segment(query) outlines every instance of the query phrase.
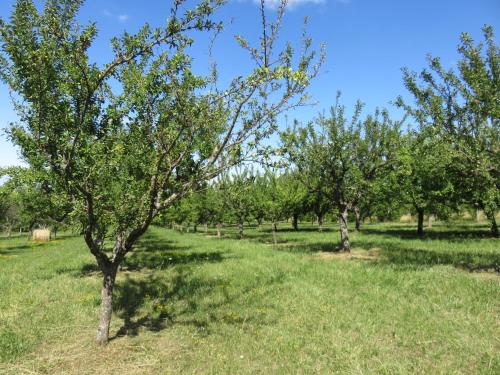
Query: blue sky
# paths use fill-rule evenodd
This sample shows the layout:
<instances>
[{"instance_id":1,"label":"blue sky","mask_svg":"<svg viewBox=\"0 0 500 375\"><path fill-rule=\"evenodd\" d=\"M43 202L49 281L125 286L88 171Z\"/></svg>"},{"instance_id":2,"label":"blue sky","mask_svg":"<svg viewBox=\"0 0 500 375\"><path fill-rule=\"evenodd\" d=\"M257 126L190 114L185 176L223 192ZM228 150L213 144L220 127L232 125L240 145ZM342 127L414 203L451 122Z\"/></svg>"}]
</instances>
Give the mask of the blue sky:
<instances>
[{"instance_id":1,"label":"blue sky","mask_svg":"<svg viewBox=\"0 0 500 375\"><path fill-rule=\"evenodd\" d=\"M309 16L309 33L317 45L322 41L326 44L327 58L320 75L312 84L309 91L319 103L313 108L304 108L289 114L290 119L296 118L305 122L313 118L316 114L332 105L337 89L343 92L343 102L351 109L357 97L366 103L366 110L370 111L377 107L388 107L395 116L400 113L389 104L398 94L406 95L401 76L401 67L406 66L413 70L419 70L426 66L426 53L441 57L445 66L453 67L458 58L456 49L461 31L469 32L478 42L482 38L481 27L485 24L492 24L498 36L500 32L500 0L415 0L411 1L381 0L290 0L291 6L285 18L280 40L289 40L296 45L299 40L304 16ZM79 16L81 21L96 20L100 35L91 51L91 57L99 63L106 63L111 57L109 42L110 38L125 31L134 32L145 22L155 26L163 25L169 13L170 0L86 0ZM238 48L233 36L238 33L251 40L256 38L260 32L259 10L254 0L231 0L215 16L226 23L225 31L218 39L213 52L213 58L217 61L222 81L247 73L251 66L245 53ZM200 73L207 69L209 59L207 38L199 38L193 48L194 66ZM0 129L17 119L12 111L7 88L0 84ZM6 140L2 130L0 138L0 166L20 164L16 149ZM0 0L0 17L7 19L16 0ZM271 9L274 0L268 0ZM43 1L37 0L37 4L42 5Z\"/></svg>"}]
</instances>

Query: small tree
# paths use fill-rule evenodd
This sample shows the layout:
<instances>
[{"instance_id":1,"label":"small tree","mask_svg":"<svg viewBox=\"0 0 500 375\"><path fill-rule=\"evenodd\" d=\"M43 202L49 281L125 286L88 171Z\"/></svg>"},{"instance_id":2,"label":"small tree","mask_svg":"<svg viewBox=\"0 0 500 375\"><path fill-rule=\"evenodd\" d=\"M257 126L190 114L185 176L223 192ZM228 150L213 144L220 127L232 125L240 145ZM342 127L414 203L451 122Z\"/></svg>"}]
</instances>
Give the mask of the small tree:
<instances>
[{"instance_id":1,"label":"small tree","mask_svg":"<svg viewBox=\"0 0 500 375\"><path fill-rule=\"evenodd\" d=\"M209 186L206 193L207 206L209 210L208 218L209 216L209 222L215 225L218 239L222 237L222 228L225 218L227 215L227 207L225 194L224 187L220 179Z\"/></svg>"},{"instance_id":2,"label":"small tree","mask_svg":"<svg viewBox=\"0 0 500 375\"><path fill-rule=\"evenodd\" d=\"M268 208L267 203L269 191L268 184L269 183L267 173L271 173L273 172L268 172L263 175L259 173L256 174L255 178L249 193L253 198L252 210L252 214L253 218L257 221L258 228L260 229L265 219L267 219L268 213Z\"/></svg>"},{"instance_id":3,"label":"small tree","mask_svg":"<svg viewBox=\"0 0 500 375\"><path fill-rule=\"evenodd\" d=\"M361 125L361 130L355 146L356 150L356 156L353 161L357 170L359 171L359 177L354 185L353 201L351 205L355 218L355 229L359 232L363 218L363 211L361 207L366 207L366 203L375 198L382 198L372 193L375 189L380 188L380 180L389 180L388 176L398 169L400 165L397 155L400 148L400 129L406 118L399 121L392 121L389 117L388 111L376 109L373 115L368 115ZM378 204L381 202L376 201L371 203Z\"/></svg>"},{"instance_id":4,"label":"small tree","mask_svg":"<svg viewBox=\"0 0 500 375\"><path fill-rule=\"evenodd\" d=\"M213 208L211 207L211 203L209 199L209 187L204 187L203 189L196 192L192 195L192 205L196 213L196 224L202 224L204 228L204 232L207 233L208 231L208 224L213 214Z\"/></svg>"},{"instance_id":5,"label":"small tree","mask_svg":"<svg viewBox=\"0 0 500 375\"><path fill-rule=\"evenodd\" d=\"M284 215L285 216L292 219L292 226L295 231L299 230L298 223L299 218L306 212L307 206L307 190L298 173L294 171L288 170L279 177L280 181L279 182L282 192Z\"/></svg>"},{"instance_id":6,"label":"small tree","mask_svg":"<svg viewBox=\"0 0 500 375\"><path fill-rule=\"evenodd\" d=\"M0 19L0 76L19 100L14 104L21 121L10 128L11 140L19 146L26 162L36 170L46 170L52 178L54 189L65 194L74 206L74 217L82 224L85 241L103 274L100 321L97 332L97 343L107 343L112 312L112 294L118 267L158 214L200 185L249 157L266 137L276 129L276 119L279 114L306 101L305 90L318 68L309 38L304 38L301 57L293 58L290 44L282 52L274 50L286 2L278 8L276 22L269 24L263 16L263 33L255 49L242 37L237 38L241 46L248 51L255 66L253 70L232 80L228 87L221 88L216 79L216 72L206 77L193 74L187 48L193 44L194 31L215 32L221 31L221 24L212 20L214 11L221 5L222 0L203 0L193 9L185 9L183 0L175 1L165 27L153 29L147 24L135 35L127 33L112 40L114 58L103 67L91 62L88 51L97 34L96 24L78 25L76 17L83 0L46 0L43 12L38 12L32 0L18 0L8 23ZM264 17L264 1L260 2Z\"/></svg>"},{"instance_id":7,"label":"small tree","mask_svg":"<svg viewBox=\"0 0 500 375\"><path fill-rule=\"evenodd\" d=\"M358 202L364 191L367 179L371 175L375 176L378 172L392 162L391 147L391 134L396 134L401 123L390 120L386 111L382 112L382 119L378 118L378 112L373 116L368 116L364 121L360 120L362 105L358 100L354 113L350 121L345 117L345 108L339 104L340 92L337 96L337 102L331 109L329 118L323 114L316 119L315 126L311 123L306 127L289 129L282 137L284 144L283 150L291 162L295 164L302 175L304 182L317 181L316 186L326 192L325 196L338 211L341 240L340 251L350 251L349 235L347 226L348 212ZM367 168L369 175L364 173L363 168Z\"/></svg>"},{"instance_id":8,"label":"small tree","mask_svg":"<svg viewBox=\"0 0 500 375\"><path fill-rule=\"evenodd\" d=\"M228 210L226 216L233 220L236 224L238 228L238 235L239 239L243 239L244 235L244 223L249 221L253 216L255 209L255 198L252 193L255 176L249 169L245 168L246 169L240 169L229 175L230 174L225 175L221 180L221 190L223 191L225 202L225 206Z\"/></svg>"},{"instance_id":9,"label":"small tree","mask_svg":"<svg viewBox=\"0 0 500 375\"><path fill-rule=\"evenodd\" d=\"M484 210L491 223L491 231L494 236L498 236L498 227L495 217L500 201L500 82L499 78L500 64L500 48L495 44L492 26L483 27L485 41L475 46L472 39L467 33L462 33L458 51L461 56L457 69L444 70L439 58L429 56L429 68L424 70L418 75L405 69L403 79L408 90L413 94L415 101L414 105L408 105L399 97L398 104L406 109L417 121L422 129L431 128L445 140L451 157L450 170L454 175L454 184L463 199Z\"/></svg>"},{"instance_id":10,"label":"small tree","mask_svg":"<svg viewBox=\"0 0 500 375\"><path fill-rule=\"evenodd\" d=\"M324 220L327 213L333 209L331 197L331 191L329 187L324 185L324 180L320 178L315 178L314 176L310 176L307 182L309 189L305 198L305 209L312 214L314 219L317 220L319 233L323 231Z\"/></svg>"},{"instance_id":11,"label":"small tree","mask_svg":"<svg viewBox=\"0 0 500 375\"><path fill-rule=\"evenodd\" d=\"M286 187L286 181L279 176L272 170L267 170L262 178L263 182L263 192L262 197L257 197L264 208L265 217L271 224L271 228L273 239L273 243L277 245L277 226L279 221L285 216L287 200L286 197L287 192Z\"/></svg>"},{"instance_id":12,"label":"small tree","mask_svg":"<svg viewBox=\"0 0 500 375\"><path fill-rule=\"evenodd\" d=\"M436 214L441 207L452 206L456 199L452 176L450 174L451 166L450 153L447 146L439 136L431 134L427 131L409 132L404 138L404 144L400 151L401 169L404 173L400 189L417 213L417 235L423 235L424 227L424 216L426 212L430 215Z\"/></svg>"}]
</instances>

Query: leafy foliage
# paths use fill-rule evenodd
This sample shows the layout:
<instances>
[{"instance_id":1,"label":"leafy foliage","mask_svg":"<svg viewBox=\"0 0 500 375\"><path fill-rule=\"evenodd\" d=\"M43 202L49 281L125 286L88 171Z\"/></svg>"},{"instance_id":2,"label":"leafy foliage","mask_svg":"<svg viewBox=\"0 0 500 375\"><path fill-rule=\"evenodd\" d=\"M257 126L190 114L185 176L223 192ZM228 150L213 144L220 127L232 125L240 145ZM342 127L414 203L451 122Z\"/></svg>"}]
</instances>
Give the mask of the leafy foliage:
<instances>
[{"instance_id":1,"label":"leafy foliage","mask_svg":"<svg viewBox=\"0 0 500 375\"><path fill-rule=\"evenodd\" d=\"M450 158L447 166L453 174L453 184L463 199L484 210L491 221L493 234L498 236L498 227L495 220L495 214L500 203L500 74L500 48L494 43L493 28L487 25L483 29L485 42L475 45L469 34L463 32L458 48L461 58L458 63L458 69L445 71L439 58L429 56L429 68L422 71L420 75L404 69L404 81L407 88L414 95L415 105L411 106L399 98L397 103L406 109L417 121L424 133L430 129L431 134L441 137L446 146L446 152Z\"/></svg>"},{"instance_id":2,"label":"leafy foliage","mask_svg":"<svg viewBox=\"0 0 500 375\"><path fill-rule=\"evenodd\" d=\"M14 94L16 110L21 121L10 128L10 137L20 148L26 162L35 170L48 172L55 190L64 194L73 205L75 219L81 223L86 243L104 274L108 289L112 289L118 266L157 215L183 197L255 152L262 140L276 129L276 117L287 109L307 103L305 90L324 58L311 49L311 39L304 37L300 56L295 60L290 44L281 53L274 48L286 2L278 9L276 21L269 24L263 17L263 35L257 48L253 48L242 37L238 37L241 46L249 51L255 67L250 73L234 78L227 87L219 88L216 71L206 77L193 73L187 48L194 43L193 32L220 32L223 24L213 20L213 14L223 2L219 0L203 0L193 9L186 9L184 0L176 1L164 28L152 28L146 24L134 35L127 33L112 40L114 58L102 67L90 61L89 50L97 34L96 24L79 25L76 18L83 1L47 0L43 11L38 12L32 0L18 0L8 23L0 21L0 76ZM107 341L107 333L98 340ZM104 309L110 314L111 307Z\"/></svg>"},{"instance_id":3,"label":"leafy foliage","mask_svg":"<svg viewBox=\"0 0 500 375\"><path fill-rule=\"evenodd\" d=\"M387 111L377 112L372 116L368 116L364 121L360 120L362 105L358 100L350 121L345 114L345 107L339 104L340 93L338 93L336 104L331 108L329 117L322 113L314 122L304 127L299 127L297 122L293 127L282 134L283 147L282 152L297 168L305 183L311 191L318 194L313 203L319 213L323 211L323 198L338 210L342 242L341 249L349 251L349 243L347 227L347 212L358 204L365 194L370 184L381 171L392 163L394 158L391 152L398 138L400 122L394 122L389 117Z\"/></svg>"}]
</instances>

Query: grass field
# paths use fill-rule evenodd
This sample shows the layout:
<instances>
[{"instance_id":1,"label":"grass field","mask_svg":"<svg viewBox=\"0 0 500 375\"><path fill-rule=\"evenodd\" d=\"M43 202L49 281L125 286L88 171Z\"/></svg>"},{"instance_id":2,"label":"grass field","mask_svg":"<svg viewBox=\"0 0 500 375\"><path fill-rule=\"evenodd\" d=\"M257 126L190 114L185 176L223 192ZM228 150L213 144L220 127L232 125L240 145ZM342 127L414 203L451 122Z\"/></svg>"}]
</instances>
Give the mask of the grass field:
<instances>
[{"instance_id":1,"label":"grass field","mask_svg":"<svg viewBox=\"0 0 500 375\"><path fill-rule=\"evenodd\" d=\"M351 255L334 254L339 237L333 226L320 233L312 226L293 233L284 223L280 227L278 245L271 245L271 233L265 229L246 230L247 240L235 240L236 233L226 231L224 240L216 239L212 232L187 234L155 227L150 230L127 260L118 277L110 343L103 349L95 347L94 338L98 315L101 278L81 237L66 236L46 244L29 243L24 237L0 238L0 373L13 374L161 374L165 373L214 374L308 374L325 373L360 374L500 374L500 241L488 237L487 226L460 223L449 225L437 223L422 239L414 237L414 227L407 224L365 225L361 233L352 235L353 251Z\"/></svg>"}]
</instances>

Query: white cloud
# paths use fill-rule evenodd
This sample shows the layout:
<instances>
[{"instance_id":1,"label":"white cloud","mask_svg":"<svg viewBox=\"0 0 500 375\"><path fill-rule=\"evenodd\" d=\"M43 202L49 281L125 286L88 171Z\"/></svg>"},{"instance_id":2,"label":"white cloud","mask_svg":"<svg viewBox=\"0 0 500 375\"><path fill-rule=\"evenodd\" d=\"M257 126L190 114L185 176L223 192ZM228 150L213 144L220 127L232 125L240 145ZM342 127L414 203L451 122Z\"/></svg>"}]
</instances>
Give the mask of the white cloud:
<instances>
[{"instance_id":1,"label":"white cloud","mask_svg":"<svg viewBox=\"0 0 500 375\"><path fill-rule=\"evenodd\" d=\"M108 10L104 9L102 12L103 15L117 20L121 22L125 22L130 19L129 15L125 14L119 14L121 15L114 14Z\"/></svg>"},{"instance_id":2,"label":"white cloud","mask_svg":"<svg viewBox=\"0 0 500 375\"><path fill-rule=\"evenodd\" d=\"M288 7L293 8L297 6L309 3L312 4L322 4L326 2L326 0L288 0ZM281 0L265 0L265 3L267 7L275 9L276 8L281 4ZM254 2L260 4L260 0L254 0Z\"/></svg>"},{"instance_id":3,"label":"white cloud","mask_svg":"<svg viewBox=\"0 0 500 375\"><path fill-rule=\"evenodd\" d=\"M288 6L289 8L293 8L306 4L311 4L315 5L324 4L330 1L332 2L336 2L342 4L346 4L344 5L350 4L351 0L288 0ZM265 0L266 6L269 8L275 9L281 4L281 0ZM254 3L259 4L260 4L260 0L253 0Z\"/></svg>"}]
</instances>

